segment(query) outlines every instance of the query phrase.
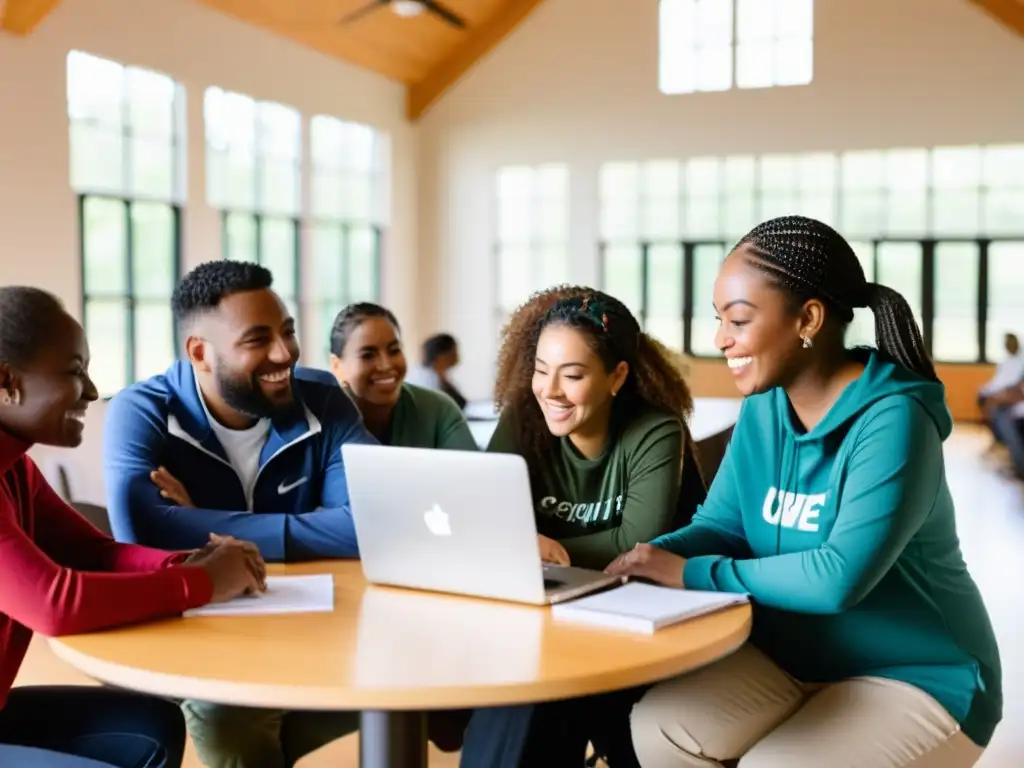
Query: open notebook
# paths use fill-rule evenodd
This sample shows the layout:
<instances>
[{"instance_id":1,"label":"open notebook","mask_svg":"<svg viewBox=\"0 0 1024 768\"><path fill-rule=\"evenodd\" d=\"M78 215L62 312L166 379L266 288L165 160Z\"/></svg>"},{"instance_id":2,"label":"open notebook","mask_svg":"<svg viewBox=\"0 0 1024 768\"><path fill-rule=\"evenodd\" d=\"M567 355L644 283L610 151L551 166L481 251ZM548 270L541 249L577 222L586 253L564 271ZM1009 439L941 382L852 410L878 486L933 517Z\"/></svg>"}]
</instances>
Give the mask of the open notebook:
<instances>
[{"instance_id":1,"label":"open notebook","mask_svg":"<svg viewBox=\"0 0 1024 768\"><path fill-rule=\"evenodd\" d=\"M631 581L620 587L572 601L552 606L552 615L555 619L601 626L652 635L658 629L736 605L748 602L748 595L669 588Z\"/></svg>"}]
</instances>

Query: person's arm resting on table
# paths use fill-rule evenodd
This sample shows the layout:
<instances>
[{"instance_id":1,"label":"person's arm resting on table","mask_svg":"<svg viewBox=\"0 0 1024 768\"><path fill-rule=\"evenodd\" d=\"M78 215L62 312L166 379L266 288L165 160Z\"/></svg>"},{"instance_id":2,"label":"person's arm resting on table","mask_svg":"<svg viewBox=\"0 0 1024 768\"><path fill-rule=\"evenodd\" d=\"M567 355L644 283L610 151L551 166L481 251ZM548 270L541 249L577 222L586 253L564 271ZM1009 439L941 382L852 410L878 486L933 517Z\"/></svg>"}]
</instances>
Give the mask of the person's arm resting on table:
<instances>
[{"instance_id":1,"label":"person's arm resting on table","mask_svg":"<svg viewBox=\"0 0 1024 768\"><path fill-rule=\"evenodd\" d=\"M195 508L176 505L163 498L149 475L162 464L168 438L165 426L137 393L126 391L109 402L105 426L104 474L111 527L117 540L181 550L200 548L208 543L210 532L256 543L264 560L275 561L357 556L358 548L349 507L348 493L340 447L345 442L374 443L350 401L339 391L339 397L331 397L319 417L331 446L324 479L321 506L308 513L258 513Z\"/></svg>"},{"instance_id":2,"label":"person's arm resting on table","mask_svg":"<svg viewBox=\"0 0 1024 768\"><path fill-rule=\"evenodd\" d=\"M42 635L53 636L82 633L174 614L208 603L212 595L211 579L201 567L167 567L175 558L169 553L113 543L70 508L52 491L33 464L30 471L36 527L41 539L34 542L16 522L16 512L0 514L0 606L0 611ZM118 571L111 574L84 569L105 566ZM66 566L73 562L81 571Z\"/></svg>"},{"instance_id":3,"label":"person's arm resting on table","mask_svg":"<svg viewBox=\"0 0 1024 768\"><path fill-rule=\"evenodd\" d=\"M824 614L842 612L859 603L887 573L933 507L942 476L941 441L935 425L922 406L909 397L899 397L879 411L865 427L851 455L835 526L824 544L811 550L753 559L736 559L720 556L695 557L686 562L683 580L687 588L749 594L753 600L766 606L795 612Z\"/></svg>"}]
</instances>

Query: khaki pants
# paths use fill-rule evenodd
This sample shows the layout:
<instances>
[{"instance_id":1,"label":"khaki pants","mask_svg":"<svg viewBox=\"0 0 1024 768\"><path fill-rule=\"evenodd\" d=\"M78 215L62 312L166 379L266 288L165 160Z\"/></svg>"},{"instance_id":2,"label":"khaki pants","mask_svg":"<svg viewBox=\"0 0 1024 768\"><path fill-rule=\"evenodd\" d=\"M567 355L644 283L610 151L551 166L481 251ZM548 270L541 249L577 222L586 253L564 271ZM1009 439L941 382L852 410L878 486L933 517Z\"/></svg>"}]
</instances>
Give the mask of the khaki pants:
<instances>
[{"instance_id":1,"label":"khaki pants","mask_svg":"<svg viewBox=\"0 0 1024 768\"><path fill-rule=\"evenodd\" d=\"M186 699L181 705L189 732L202 763L209 768L291 768L301 757L335 740L359 730L359 712L282 711L230 706Z\"/></svg>"},{"instance_id":2,"label":"khaki pants","mask_svg":"<svg viewBox=\"0 0 1024 768\"><path fill-rule=\"evenodd\" d=\"M698 671L654 686L634 708L630 719L634 752L643 768L714 768L738 758L740 768L964 768L974 765L984 751L961 732L958 724L935 699L911 685L875 677L859 677L824 686L801 685L749 643L731 656Z\"/></svg>"}]
</instances>

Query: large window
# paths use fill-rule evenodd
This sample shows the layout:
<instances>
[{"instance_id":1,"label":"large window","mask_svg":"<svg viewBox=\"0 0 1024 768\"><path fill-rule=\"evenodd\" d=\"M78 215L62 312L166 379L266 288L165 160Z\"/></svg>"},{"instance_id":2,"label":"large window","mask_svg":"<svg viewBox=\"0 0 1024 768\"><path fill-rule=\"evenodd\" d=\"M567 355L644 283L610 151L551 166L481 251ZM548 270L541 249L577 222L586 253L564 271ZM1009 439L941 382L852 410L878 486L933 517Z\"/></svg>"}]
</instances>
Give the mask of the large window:
<instances>
[{"instance_id":1,"label":"large window","mask_svg":"<svg viewBox=\"0 0 1024 768\"><path fill-rule=\"evenodd\" d=\"M813 0L660 0L659 25L659 88L665 94L681 94L705 91L724 91L733 88L757 88L809 84L813 77Z\"/></svg>"},{"instance_id":2,"label":"large window","mask_svg":"<svg viewBox=\"0 0 1024 768\"><path fill-rule=\"evenodd\" d=\"M257 100L245 95L211 87L206 90L204 107L207 150L207 193L210 204L222 211L222 247L225 258L251 261L264 265L273 272L275 289L298 320L300 285L299 222L301 207L301 118L298 111L278 103Z\"/></svg>"},{"instance_id":3,"label":"large window","mask_svg":"<svg viewBox=\"0 0 1024 768\"><path fill-rule=\"evenodd\" d=\"M70 128L71 185L78 194L83 296L83 321L92 351L91 371L101 395L111 395L127 385L164 370L176 356L176 338L169 300L180 274L180 206L185 197L184 90L177 82L162 74L113 62L74 50L67 57L67 93Z\"/></svg>"},{"instance_id":4,"label":"large window","mask_svg":"<svg viewBox=\"0 0 1024 768\"><path fill-rule=\"evenodd\" d=\"M380 301L380 285L382 234L389 217L389 148L387 137L371 127L318 114L311 119L310 138L312 178L312 245L314 277L313 324L304 346L313 365L326 365L329 354L329 333L335 315L349 303L361 301Z\"/></svg>"},{"instance_id":5,"label":"large window","mask_svg":"<svg viewBox=\"0 0 1024 768\"><path fill-rule=\"evenodd\" d=\"M498 283L498 319L506 317L532 293L567 281L569 268L568 250L569 176L567 166L559 164L535 166L511 166L500 169L497 176L498 241L497 247Z\"/></svg>"},{"instance_id":6,"label":"large window","mask_svg":"<svg viewBox=\"0 0 1024 768\"><path fill-rule=\"evenodd\" d=\"M1024 271L1019 267L1024 251L1024 145L1009 146L924 148L795 155L742 156L607 164L601 170L601 255L603 282L634 309L649 331L670 345L696 355L716 354L711 294L718 265L729 248L759 221L786 214L808 215L837 227L850 241L868 278L901 291L914 312L933 357L946 363L999 360L1004 332L1024 332ZM847 339L849 344L875 344L873 315L858 309Z\"/></svg>"}]
</instances>

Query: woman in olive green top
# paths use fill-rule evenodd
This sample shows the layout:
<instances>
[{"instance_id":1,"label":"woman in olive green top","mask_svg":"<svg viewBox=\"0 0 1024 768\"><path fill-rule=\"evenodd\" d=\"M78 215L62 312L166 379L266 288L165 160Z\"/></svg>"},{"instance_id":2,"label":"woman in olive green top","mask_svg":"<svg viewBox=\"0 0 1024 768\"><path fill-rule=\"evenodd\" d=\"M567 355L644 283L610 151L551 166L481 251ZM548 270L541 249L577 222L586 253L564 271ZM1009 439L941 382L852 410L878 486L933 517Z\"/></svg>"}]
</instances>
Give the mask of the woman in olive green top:
<instances>
[{"instance_id":1,"label":"woman in olive green top","mask_svg":"<svg viewBox=\"0 0 1024 768\"><path fill-rule=\"evenodd\" d=\"M465 418L456 404L445 394L404 383L407 365L401 341L399 323L391 311L372 303L357 303L346 307L336 316L331 333L331 373L352 398L361 412L366 428L383 445L475 451L477 447Z\"/></svg>"},{"instance_id":2,"label":"woman in olive green top","mask_svg":"<svg viewBox=\"0 0 1024 768\"><path fill-rule=\"evenodd\" d=\"M514 315L504 333L495 394L502 415L488 450L519 453L527 460L536 516L544 558L602 570L622 552L686 523L705 493L686 422L692 403L687 385L664 347L641 331L636 319L620 301L606 294L582 287L562 287L537 294ZM472 768L583 766L587 741L629 744L628 733L612 735L610 729L628 727L626 714L641 692L625 691L611 695L529 706L500 707L475 710L465 734L460 765ZM680 493L683 471L696 478Z\"/></svg>"}]
</instances>

